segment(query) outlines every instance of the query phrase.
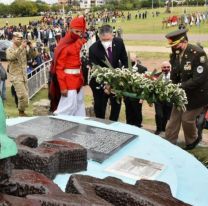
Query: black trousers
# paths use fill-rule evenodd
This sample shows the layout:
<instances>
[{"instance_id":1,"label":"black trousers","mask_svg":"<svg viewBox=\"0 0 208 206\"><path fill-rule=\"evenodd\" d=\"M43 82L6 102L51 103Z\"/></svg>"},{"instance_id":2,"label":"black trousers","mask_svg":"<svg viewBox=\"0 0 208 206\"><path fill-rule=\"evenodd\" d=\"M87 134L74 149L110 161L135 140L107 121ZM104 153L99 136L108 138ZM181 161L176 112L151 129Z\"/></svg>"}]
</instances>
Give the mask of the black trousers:
<instances>
[{"instance_id":1,"label":"black trousers","mask_svg":"<svg viewBox=\"0 0 208 206\"><path fill-rule=\"evenodd\" d=\"M137 99L133 99L128 97L125 97L124 100L125 105L126 121L127 124L134 125L140 127L141 127L142 121L143 120L142 115L142 104L138 102L141 100Z\"/></svg>"},{"instance_id":2,"label":"black trousers","mask_svg":"<svg viewBox=\"0 0 208 206\"><path fill-rule=\"evenodd\" d=\"M119 103L118 104L117 100L114 95L110 94L110 95L105 94L102 88L98 89L93 87L91 87L93 93L94 103L94 109L95 115L98 119L99 118L105 119L105 116L108 99L110 98L110 102L111 108L110 115L109 119L113 121L118 121L119 116L121 107L121 99L119 99Z\"/></svg>"},{"instance_id":3,"label":"black trousers","mask_svg":"<svg viewBox=\"0 0 208 206\"><path fill-rule=\"evenodd\" d=\"M155 114L156 130L159 131L165 131L166 125L168 120L169 120L172 109L172 104L167 102L159 102L155 103Z\"/></svg>"}]
</instances>

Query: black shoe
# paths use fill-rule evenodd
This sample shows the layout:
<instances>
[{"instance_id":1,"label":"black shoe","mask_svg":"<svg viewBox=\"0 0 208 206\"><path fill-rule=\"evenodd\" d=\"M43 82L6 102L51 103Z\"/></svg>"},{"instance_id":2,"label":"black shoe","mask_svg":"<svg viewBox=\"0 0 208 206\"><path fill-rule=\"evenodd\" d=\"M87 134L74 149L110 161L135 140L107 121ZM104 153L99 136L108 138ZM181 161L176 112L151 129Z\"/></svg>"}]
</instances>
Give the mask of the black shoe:
<instances>
[{"instance_id":1,"label":"black shoe","mask_svg":"<svg viewBox=\"0 0 208 206\"><path fill-rule=\"evenodd\" d=\"M154 134L159 135L161 132L162 131L156 130Z\"/></svg>"},{"instance_id":2,"label":"black shoe","mask_svg":"<svg viewBox=\"0 0 208 206\"><path fill-rule=\"evenodd\" d=\"M191 150L195 148L201 140L199 137L192 143L185 146L187 147L183 148L186 150Z\"/></svg>"}]
</instances>

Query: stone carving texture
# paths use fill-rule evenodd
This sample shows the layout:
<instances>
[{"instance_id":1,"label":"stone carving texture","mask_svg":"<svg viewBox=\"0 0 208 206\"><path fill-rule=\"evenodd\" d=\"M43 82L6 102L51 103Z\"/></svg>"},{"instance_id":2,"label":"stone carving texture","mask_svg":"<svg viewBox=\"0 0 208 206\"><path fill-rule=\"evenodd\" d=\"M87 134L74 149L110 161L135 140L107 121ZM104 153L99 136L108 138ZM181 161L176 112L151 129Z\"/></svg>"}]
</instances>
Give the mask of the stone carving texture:
<instances>
[{"instance_id":1,"label":"stone carving texture","mask_svg":"<svg viewBox=\"0 0 208 206\"><path fill-rule=\"evenodd\" d=\"M81 146L77 144L72 143L61 140L55 140L43 142L40 146L36 147L37 145L37 137L24 135L17 138L18 148L18 154L11 159L14 164L16 169L30 169L41 173L52 179L59 173L70 173L75 172L82 171L87 169L87 150Z\"/></svg>"},{"instance_id":2,"label":"stone carving texture","mask_svg":"<svg viewBox=\"0 0 208 206\"><path fill-rule=\"evenodd\" d=\"M167 184L159 181L141 180L134 185L130 185L123 182L119 179L111 177L108 177L104 179L95 178L90 176L77 175L73 175L70 177L66 187L66 194L51 180L39 173L29 170L13 170L11 177L2 185L0 185L0 205L3 206L76 206L122 206L126 205L135 206L139 206L143 205L148 206L191 206L173 197L171 193L170 188Z\"/></svg>"},{"instance_id":3,"label":"stone carving texture","mask_svg":"<svg viewBox=\"0 0 208 206\"><path fill-rule=\"evenodd\" d=\"M145 180L140 180L138 184L132 185L127 184L116 178L110 177L103 179L94 178L89 176L72 175L69 180L66 187L66 191L71 193L80 194L87 197L94 197L98 196L103 199L107 202L109 202L113 205L118 206L124 206L128 205L135 206L139 206L143 205L148 206L191 206L173 197L171 193L169 185L165 183L159 181Z\"/></svg>"}]
</instances>

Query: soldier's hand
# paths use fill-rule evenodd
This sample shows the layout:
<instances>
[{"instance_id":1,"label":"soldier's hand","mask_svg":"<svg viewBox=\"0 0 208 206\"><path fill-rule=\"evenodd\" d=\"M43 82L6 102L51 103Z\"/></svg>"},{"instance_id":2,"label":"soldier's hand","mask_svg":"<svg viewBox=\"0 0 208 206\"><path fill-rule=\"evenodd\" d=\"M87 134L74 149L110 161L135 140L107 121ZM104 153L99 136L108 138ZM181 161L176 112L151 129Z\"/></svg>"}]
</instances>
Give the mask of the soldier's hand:
<instances>
[{"instance_id":1,"label":"soldier's hand","mask_svg":"<svg viewBox=\"0 0 208 206\"><path fill-rule=\"evenodd\" d=\"M67 97L67 92L69 91L65 90L62 90L61 93L62 96Z\"/></svg>"}]
</instances>

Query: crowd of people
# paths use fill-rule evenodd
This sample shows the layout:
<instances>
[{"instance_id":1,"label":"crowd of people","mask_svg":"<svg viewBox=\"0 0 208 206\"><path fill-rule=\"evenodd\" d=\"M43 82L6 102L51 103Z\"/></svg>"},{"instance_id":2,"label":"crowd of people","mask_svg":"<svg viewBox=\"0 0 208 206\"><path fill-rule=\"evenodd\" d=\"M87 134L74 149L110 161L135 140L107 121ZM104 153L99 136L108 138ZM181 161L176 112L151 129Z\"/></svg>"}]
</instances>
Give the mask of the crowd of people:
<instances>
[{"instance_id":1,"label":"crowd of people","mask_svg":"<svg viewBox=\"0 0 208 206\"><path fill-rule=\"evenodd\" d=\"M166 28L174 26L179 26L177 25L182 24L186 26L187 27L197 26L199 27L203 22L203 24L207 22L208 20L208 12L197 12L190 14L186 14L186 12L185 11L184 14L183 14L179 16L172 15L174 16L169 16L168 18L164 18L162 22L162 28Z\"/></svg>"}]
</instances>

